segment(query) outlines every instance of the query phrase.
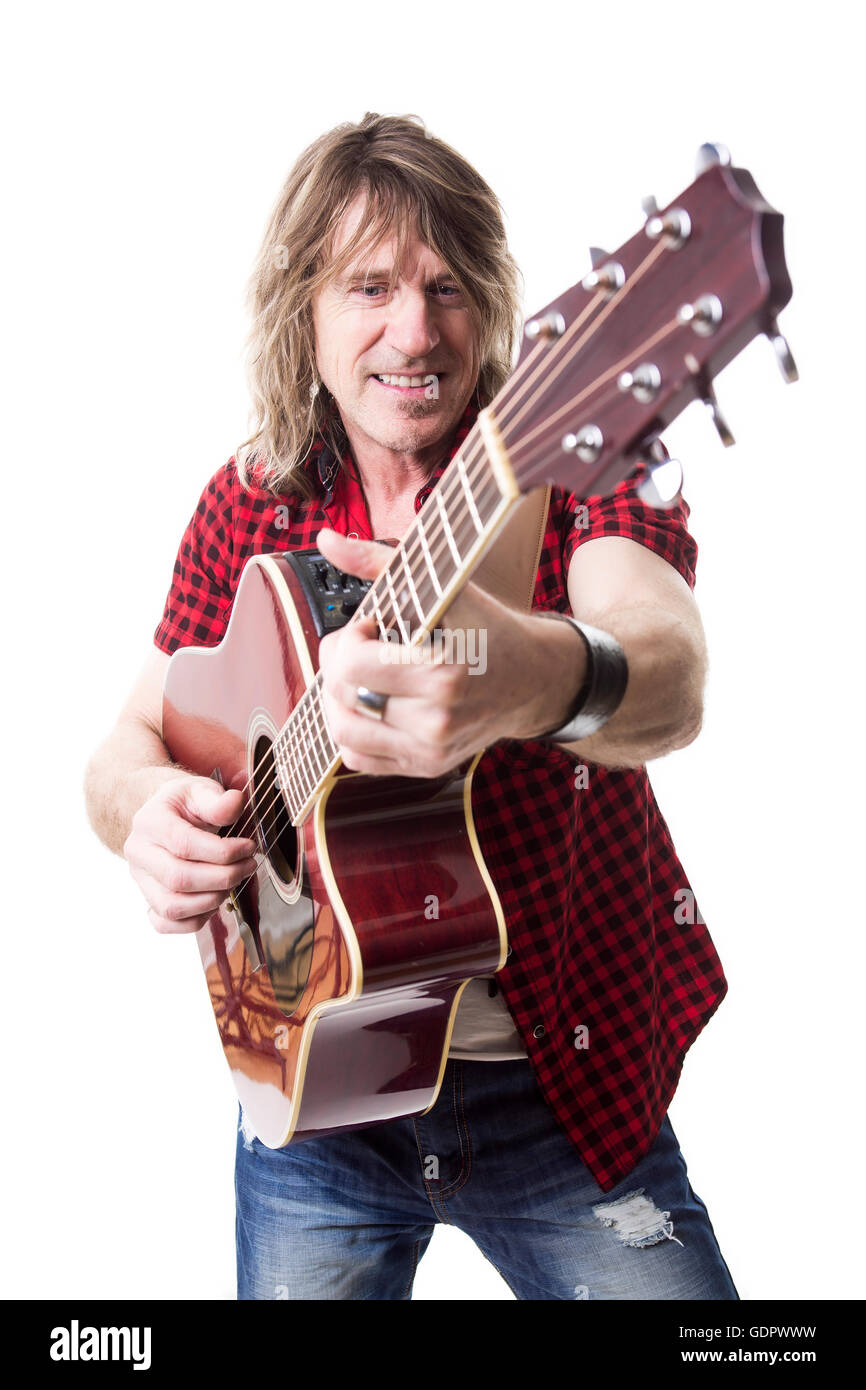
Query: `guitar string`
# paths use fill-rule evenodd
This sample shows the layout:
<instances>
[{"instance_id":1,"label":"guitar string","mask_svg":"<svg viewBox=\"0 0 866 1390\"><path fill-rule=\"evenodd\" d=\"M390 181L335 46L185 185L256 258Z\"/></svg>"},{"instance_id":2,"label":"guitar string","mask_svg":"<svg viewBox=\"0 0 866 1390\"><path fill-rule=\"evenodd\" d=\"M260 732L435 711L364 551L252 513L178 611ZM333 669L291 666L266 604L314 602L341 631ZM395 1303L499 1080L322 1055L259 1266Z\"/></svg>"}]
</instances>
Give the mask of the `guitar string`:
<instances>
[{"instance_id":1,"label":"guitar string","mask_svg":"<svg viewBox=\"0 0 866 1390\"><path fill-rule=\"evenodd\" d=\"M614 309L620 306L623 301L663 252L665 246L659 241L629 276L621 289L610 295L602 305L601 311L592 321L583 335L569 345L569 340L580 324L580 315L556 343L559 355L556 365L558 372L569 364L591 338L595 336ZM570 411L595 389L600 378L590 383L581 393L558 412ZM526 403L521 411L507 422L512 429L519 424L535 401ZM526 385L535 384L547 365L549 359L546 355ZM635 348L630 357L640 357L647 349L646 342ZM527 438L534 438L531 432Z\"/></svg>"},{"instance_id":2,"label":"guitar string","mask_svg":"<svg viewBox=\"0 0 866 1390\"><path fill-rule=\"evenodd\" d=\"M321 688L321 675L320 671L298 701L287 721L268 751L258 762L244 786L240 790L246 795L251 794L255 779L266 763L271 750L282 740L286 751L290 755L295 752L290 741L286 742L285 735L292 734L291 725L295 724L300 726L310 712L301 706L312 704ZM274 804L281 799L281 788L277 779L274 784L276 788L276 795L264 809L257 808L251 799L250 804L235 822L222 830L221 835L230 833L239 837L243 836L256 821L269 814ZM463 490L457 470L454 476L447 481L454 484L450 491L446 489L443 495L443 505L447 496L449 505L454 503ZM395 631L397 624L396 612L388 616L387 623L376 621L382 632ZM300 810L310 798L321 776L317 776L310 793L300 787L301 794L297 799ZM314 733L321 734L326 733L330 742L330 734L326 724L321 723L317 712L314 717ZM467 463L467 477L469 467L478 462L483 462L487 455L483 450L472 459L471 465ZM446 541L435 553L435 558L439 559L443 554L450 554ZM391 603L390 597L386 597L380 605L380 609L387 610ZM358 612L349 620L354 623L358 616L374 616L366 613L362 615ZM297 733L307 733L311 731L299 727ZM384 570L373 583L381 582ZM395 552L389 565L396 559L399 552ZM484 479L485 484L489 484L490 479ZM333 761L333 756L328 759L328 764ZM296 772L295 781L300 781ZM291 794L290 787L286 793Z\"/></svg>"},{"instance_id":3,"label":"guitar string","mask_svg":"<svg viewBox=\"0 0 866 1390\"><path fill-rule=\"evenodd\" d=\"M630 277L623 288L607 298L588 332L564 353L569 337L578 331L583 321L597 305L598 296L594 297L562 337L554 342L554 346L545 351L543 342L538 345L538 350L530 353L521 365L523 369L522 373L516 372L507 385L516 389L510 390L496 423L503 427L507 425L513 427L535 402L529 402L514 416L514 411L521 397L525 395L541 374L556 365L559 370L579 352L589 338L593 336L612 310L624 297L626 293L646 271L663 249L660 244L653 248L645 260ZM582 399L596 391L626 362L641 354L672 329L676 325L668 325L625 358L615 368L610 368L558 411L556 415L547 419L527 437L530 442L534 437L551 431L552 423L560 416L570 414ZM320 674L301 698L278 737L277 742L287 733L291 736L291 724L300 724L299 714L310 722L311 712L313 728L298 728L297 733L316 736L326 734L330 744L332 740L322 710L301 709L302 705L312 705L321 685ZM398 548L393 559L398 559L407 575L406 559L428 559L423 553L423 547L416 537L410 536L408 546ZM308 778L311 782L311 791L302 796L299 806L299 811L310 797L314 795L323 776L327 775L334 757L339 755L336 749L331 757L324 756L326 767L324 773L309 765L315 779ZM276 793L269 805L258 814L260 819L269 814L276 802L285 805L285 798L291 795L292 788L282 788L278 777L275 781ZM481 445L481 452L474 455L471 450L464 458L467 482L476 463L485 461L486 453L482 439L475 442ZM453 475L454 486L448 501L453 501L464 489L458 468ZM243 789L245 793L250 791L255 777L267 760L267 753L254 770ZM399 615L396 611L386 627L377 616L377 624L384 632L393 631L395 623L399 621ZM448 552L447 538L441 539L438 548L434 553L437 559ZM530 446L528 442L523 442L513 450L512 458ZM252 806L249 817L245 818L244 827L256 818L256 808ZM533 359L537 356L541 359L533 373L532 368ZM284 750L288 753L296 752L288 741ZM350 622L361 616L374 616L369 613L361 614L360 609ZM385 595L384 609L392 605L390 598ZM320 753L327 756L327 749L323 746ZM443 502L448 493L447 487L443 495ZM283 832L283 830L272 832L277 836ZM273 743L267 752L273 753ZM433 542L435 547L438 539L434 537ZM566 361L556 362L564 356ZM391 572L390 562L386 572ZM480 501L480 495L473 500ZM381 574L375 582L381 581ZM435 574L435 562L432 567ZM416 551L412 554L413 545Z\"/></svg>"},{"instance_id":4,"label":"guitar string","mask_svg":"<svg viewBox=\"0 0 866 1390\"><path fill-rule=\"evenodd\" d=\"M285 788L280 782L278 775L273 784L275 792L271 800L265 808L257 813L260 821L271 814L276 806L276 812L274 816L274 825L270 831L271 840L278 840L293 819L286 798L291 795L291 788ZM327 775L334 758L338 756L338 749L327 760L327 765L325 771L316 773L316 780L313 784L310 792L306 793L299 799L298 813L312 794L314 796L318 788L318 783L322 777ZM304 700L315 696L321 688L321 674L317 673L316 679L307 690L296 708L297 711ZM319 722L319 712L315 711L316 724L312 730L300 728L300 733L326 733L330 742L330 733L325 722L324 729ZM395 616L384 630L388 631L394 630L396 618ZM279 819L282 811L285 817L285 824L279 826ZM607 379L613 374L612 370L606 373ZM290 753L296 751L290 747L286 750ZM606 378L599 378L600 385ZM323 748L321 753L326 754L327 750ZM251 817L255 821L255 814ZM268 857L266 852L263 858ZM312 768L313 773L317 771ZM614 394L610 391L609 395Z\"/></svg>"},{"instance_id":5,"label":"guitar string","mask_svg":"<svg viewBox=\"0 0 866 1390\"><path fill-rule=\"evenodd\" d=\"M633 352L613 367L608 369L604 376L600 377L589 388L585 388L584 392L579 396L575 398L578 401L592 390L596 390L613 376L618 374L623 362L633 357L636 354ZM674 322L665 326L655 334L653 338L645 340L638 351L642 352L652 346L661 338L665 336L677 326ZM326 723L322 725L317 711L314 711L315 721L313 729L299 729L300 733L327 734L330 742L330 732L328 731ZM401 563L406 570L405 561L406 557L421 558L423 549L416 549L415 557L412 557L411 550L403 550L399 552ZM399 617L395 617L386 627L379 621L379 626L386 632L394 630L394 621L399 622ZM291 788L281 787L279 779L275 783L278 794L282 789L287 795L291 793ZM310 696L314 696L316 692L315 690L316 682L304 694ZM327 768L329 768L336 754L336 751L326 758ZM441 545L439 551L436 552L437 556L441 553L447 553L447 542ZM273 800L262 814L268 814L274 805ZM304 796L300 803L300 807L302 807L312 792ZM513 457L516 457L519 452L519 446L513 450ZM297 751L289 745L286 751L291 753ZM317 781L324 774L319 769L317 776ZM359 613L358 616L374 616L373 614L363 613ZM306 718L309 715L310 711L306 710L302 712ZM323 747L320 752L327 755L327 749ZM299 710L304 698L304 696L296 708ZM481 494L479 494L475 501L480 501ZM566 411L574 407L569 406L564 408ZM388 598L386 604L392 601ZM410 538L414 544L414 538ZM296 722L301 723L300 718ZM315 768L311 769L316 772Z\"/></svg>"},{"instance_id":6,"label":"guitar string","mask_svg":"<svg viewBox=\"0 0 866 1390\"><path fill-rule=\"evenodd\" d=\"M535 440L537 445L546 433L557 434L562 427L562 421L570 412L570 406L564 406L554 413L526 437L516 444L510 454L511 460L516 460L531 446L531 441ZM671 320L640 345L641 356L655 347L681 326L676 320ZM611 365L595 384L593 388L605 385L613 378L618 378L628 361L633 360L634 354L627 354L616 363Z\"/></svg>"},{"instance_id":7,"label":"guitar string","mask_svg":"<svg viewBox=\"0 0 866 1390\"><path fill-rule=\"evenodd\" d=\"M254 804L250 806L250 815L244 823L255 822L257 813L260 820L269 815L276 803L277 811L274 817L274 826L271 832L271 837L276 840L284 833L286 826L279 827L279 817L281 809L285 811L287 823L294 818L290 807L287 802L293 791L293 787L283 787L278 776L272 785L275 789L274 794L269 804L264 810L258 811ZM319 789L322 780L332 769L332 765L338 754L337 748L330 756L327 756L327 749L323 746L321 750L322 757L316 760L325 763L324 772L320 766L317 770L313 765L311 760L307 759L312 776L308 775L307 779L310 783L310 792L304 792L304 788L300 785L300 790L303 794L298 804L298 811L293 814L299 814L309 797L316 794ZM302 728L297 729L298 733L308 736L312 735L314 739L317 734L320 740L323 733L327 736L328 742L332 744L332 740L324 716L324 712L321 708L312 710L312 720L310 719L311 713L310 708L303 710L303 715L313 727ZM312 704L321 687L321 677L319 672L315 680L298 703L284 730L278 739L288 732L290 723L300 724L301 720L296 716L300 713L302 703ZM609 368L607 372L583 392L584 396L591 391L595 390L617 372L622 363L613 368ZM652 339L646 340L639 350L641 352L645 350L660 338L672 330L675 324L670 324L658 332ZM399 620L399 615L395 614L389 625L384 627L384 632L394 630L394 622ZM297 754L300 750L291 746L290 741L286 746L285 751L290 754ZM405 572L405 556L408 552L403 553L402 548L398 553ZM265 762L268 754L255 769L254 776ZM462 484L458 484L458 478L455 476L454 482L458 485L458 491L462 490ZM635 356L634 352L622 361L628 361ZM249 789L253 779L249 780L245 789ZM308 753L308 749L304 748L302 758ZM295 781L297 785L299 780L296 769ZM272 753L274 745L271 746L267 752ZM477 456L471 463L479 461ZM391 600L386 598L386 606ZM234 891L240 891L243 885ZM297 758L292 758L293 761L297 762ZM379 621L379 627L384 625ZM287 769L290 775L292 769ZM278 759L274 758L275 765ZM257 865L256 873L260 867ZM266 853L263 858L267 857Z\"/></svg>"},{"instance_id":8,"label":"guitar string","mask_svg":"<svg viewBox=\"0 0 866 1390\"><path fill-rule=\"evenodd\" d=\"M315 708L316 698L321 690L321 673L317 673L316 678L299 701L291 717L293 723L299 725L298 733L316 736L327 735L329 742L332 741L326 722L322 722L324 716L322 711ZM326 774L338 753L336 749L330 754L325 746L319 750L326 765L324 773L311 765L311 769L316 775L315 780L309 792L305 792L301 785L302 796L298 799L298 812L313 793L321 777ZM485 478L483 487L475 495L476 502L485 508L488 500L495 501L502 497L493 478ZM383 634L396 630L400 620L396 610L387 616L384 612L381 619L374 618ZM276 794L270 803L259 813L260 817L268 815L276 802L282 802L281 789L286 795L291 796L292 788L281 787L279 775L274 782ZM291 755L297 751L289 742L282 750ZM303 726L306 719L308 725L312 719L313 728ZM358 614L364 617L375 617L372 613ZM380 609L391 603L389 598L386 604L380 605ZM261 763L267 761L267 753ZM309 706L302 710L301 705ZM256 773L262 764L256 767ZM278 763L278 757L273 760ZM296 775L295 781L300 780ZM443 550L447 550L447 545Z\"/></svg>"},{"instance_id":9,"label":"guitar string","mask_svg":"<svg viewBox=\"0 0 866 1390\"><path fill-rule=\"evenodd\" d=\"M273 840L278 840L287 827L288 822L294 818L287 802L292 795L293 787L282 785L279 773L279 761L277 753L273 758L278 773L273 782L274 793L271 800L265 808L260 810L253 804L250 808L250 815L245 823L254 822L257 816L260 821L270 815L276 805L277 809L270 835ZM305 718L312 727L300 728L298 733L312 736L313 740L318 736L321 744L323 734L327 735L328 742L333 743L325 720L323 710L305 708L300 718L299 713L303 704L314 705L315 698L321 687L321 677L318 673L316 679L299 702L291 718L294 723L301 724L301 719ZM323 777L327 776L338 753L336 749L329 756L327 747L321 746L321 757L317 757L317 761L324 762L325 767L316 769L308 758L310 770L314 776L306 778L311 783L309 792L304 792L303 786L299 787L303 794L299 800L297 814L299 814L304 805L311 795L315 795ZM596 389L610 379L613 375L618 374L619 365L613 368L609 368L606 374L598 379L591 389ZM643 350L671 330L674 325L668 325L657 333L654 340L647 340L647 344L643 344ZM395 625L399 620L396 612L386 625L379 623L385 632L394 630ZM293 755L299 751L291 746L290 741L284 750L288 753ZM279 826L280 810L285 812L286 825ZM460 491L463 488L455 476L455 483ZM405 557L400 553L401 563L405 564ZM476 501L480 501L482 495L480 492ZM300 781L296 771L295 782ZM477 457L472 460L473 464L479 461ZM268 752L273 754L273 744ZM586 388L583 394L587 394L590 388ZM260 771L261 763L255 771ZM262 761L266 762L267 753ZM494 489L494 496L498 495ZM295 757L291 761L298 761ZM515 457L518 451L514 450ZM287 769L291 774L291 768Z\"/></svg>"},{"instance_id":10,"label":"guitar string","mask_svg":"<svg viewBox=\"0 0 866 1390\"><path fill-rule=\"evenodd\" d=\"M491 480L483 478L483 466L487 456L481 436L470 444L469 450L463 457L468 482L476 483L483 480L485 485ZM321 684L320 672L301 697L274 743L278 742L287 733L291 735L290 724L301 722L308 712L300 708L305 702L312 703ZM450 476L445 476L437 486L445 485L440 494L445 513L464 491L458 465ZM432 539L431 557L434 573L436 570L436 562L451 554L446 537L434 537ZM250 807L248 816L235 822L226 829L237 835L243 835L251 824L255 824L257 815L255 807ZM267 753L257 765L241 790L246 794L250 793L253 782L267 759ZM401 546L389 560L388 570L399 555L401 565L405 563L405 558L410 558L411 552ZM386 624L375 619L383 633L395 630L397 620L394 613ZM370 590L351 621L356 621L359 617L375 616L368 611L361 613L360 609L369 597ZM314 733L326 732L330 742L330 735L326 725L322 727L316 715ZM521 366L525 369L536 351L542 349L540 345L529 354ZM385 597L379 609L387 610L391 605L390 597ZM423 548L418 541L419 548L411 559L420 558L423 554ZM311 793L305 793L299 800L302 808ZM269 814L273 802L258 816ZM289 741L285 750L290 753L294 752ZM384 577L381 573L374 582L374 587ZM483 465L479 474L475 468L478 464ZM448 470L456 462L456 458L450 461ZM277 782L278 795L280 789Z\"/></svg>"}]
</instances>

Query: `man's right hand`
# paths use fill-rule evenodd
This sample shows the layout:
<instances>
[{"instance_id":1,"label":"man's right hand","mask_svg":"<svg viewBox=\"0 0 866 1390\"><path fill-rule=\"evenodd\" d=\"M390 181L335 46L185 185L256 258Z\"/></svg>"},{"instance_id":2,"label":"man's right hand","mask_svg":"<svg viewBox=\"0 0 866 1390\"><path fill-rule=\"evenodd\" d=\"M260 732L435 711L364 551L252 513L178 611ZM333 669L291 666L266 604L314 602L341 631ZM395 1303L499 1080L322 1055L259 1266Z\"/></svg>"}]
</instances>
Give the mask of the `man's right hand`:
<instances>
[{"instance_id":1,"label":"man's right hand","mask_svg":"<svg viewBox=\"0 0 866 1390\"><path fill-rule=\"evenodd\" d=\"M147 902L150 921L157 931L167 933L188 933L198 931L226 898L228 893L256 871L255 842L252 838L222 837L213 828L232 824L244 811L244 793L239 790L224 790L212 779L193 775L169 780L143 804L133 818L131 830L122 851Z\"/></svg>"}]
</instances>

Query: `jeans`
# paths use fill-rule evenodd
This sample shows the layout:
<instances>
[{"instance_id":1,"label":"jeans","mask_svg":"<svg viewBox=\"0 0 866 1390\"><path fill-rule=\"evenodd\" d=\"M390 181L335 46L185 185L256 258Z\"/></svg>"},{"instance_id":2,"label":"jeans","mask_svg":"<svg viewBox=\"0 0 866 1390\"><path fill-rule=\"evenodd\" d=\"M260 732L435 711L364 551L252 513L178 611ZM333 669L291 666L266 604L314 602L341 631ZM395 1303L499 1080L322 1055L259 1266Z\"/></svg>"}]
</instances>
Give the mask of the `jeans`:
<instances>
[{"instance_id":1,"label":"jeans","mask_svg":"<svg viewBox=\"0 0 866 1390\"><path fill-rule=\"evenodd\" d=\"M717 1243L706 1208L691 1187L676 1137L667 1117L651 1150L615 1188L603 1193L556 1122L526 1061L476 1062L450 1059L436 1103L427 1114L271 1150L239 1131L236 1168L236 1226L239 1299L409 1300L417 1266L439 1221L466 1232L520 1300L735 1300L739 1297Z\"/></svg>"}]
</instances>

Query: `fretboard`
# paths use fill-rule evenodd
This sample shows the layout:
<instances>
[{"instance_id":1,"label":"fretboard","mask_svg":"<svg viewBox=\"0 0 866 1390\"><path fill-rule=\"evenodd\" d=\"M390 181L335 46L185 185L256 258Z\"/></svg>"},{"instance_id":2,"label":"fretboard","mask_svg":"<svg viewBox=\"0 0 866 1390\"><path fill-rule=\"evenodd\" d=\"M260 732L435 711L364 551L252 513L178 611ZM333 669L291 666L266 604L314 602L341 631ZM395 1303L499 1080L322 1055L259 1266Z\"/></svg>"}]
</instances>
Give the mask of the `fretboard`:
<instances>
[{"instance_id":1,"label":"fretboard","mask_svg":"<svg viewBox=\"0 0 866 1390\"><path fill-rule=\"evenodd\" d=\"M382 639L412 645L425 640L460 591L520 494L509 477L492 463L477 423L460 450L453 458L379 577L374 581L350 622L373 617ZM294 825L304 821L323 787L339 764L339 754L328 729L323 706L321 676L317 676L293 711L273 746L278 778Z\"/></svg>"}]
</instances>

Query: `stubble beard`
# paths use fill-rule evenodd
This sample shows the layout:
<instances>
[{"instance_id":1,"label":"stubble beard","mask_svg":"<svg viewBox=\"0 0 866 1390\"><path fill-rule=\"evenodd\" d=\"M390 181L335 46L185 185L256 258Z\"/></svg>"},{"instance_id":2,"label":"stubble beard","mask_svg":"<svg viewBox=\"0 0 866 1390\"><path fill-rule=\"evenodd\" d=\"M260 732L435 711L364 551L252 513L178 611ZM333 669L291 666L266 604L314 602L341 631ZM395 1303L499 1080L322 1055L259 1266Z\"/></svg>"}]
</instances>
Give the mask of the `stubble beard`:
<instances>
[{"instance_id":1,"label":"stubble beard","mask_svg":"<svg viewBox=\"0 0 866 1390\"><path fill-rule=\"evenodd\" d=\"M438 402L419 398L407 398L399 402L399 418L408 425L408 430L402 429L397 421L387 424L378 425L374 432L367 427L369 431L381 446L399 452L409 452L436 442L420 428L423 422L431 418L436 411ZM441 433L439 437L443 438L455 428L456 420L441 423Z\"/></svg>"}]
</instances>

